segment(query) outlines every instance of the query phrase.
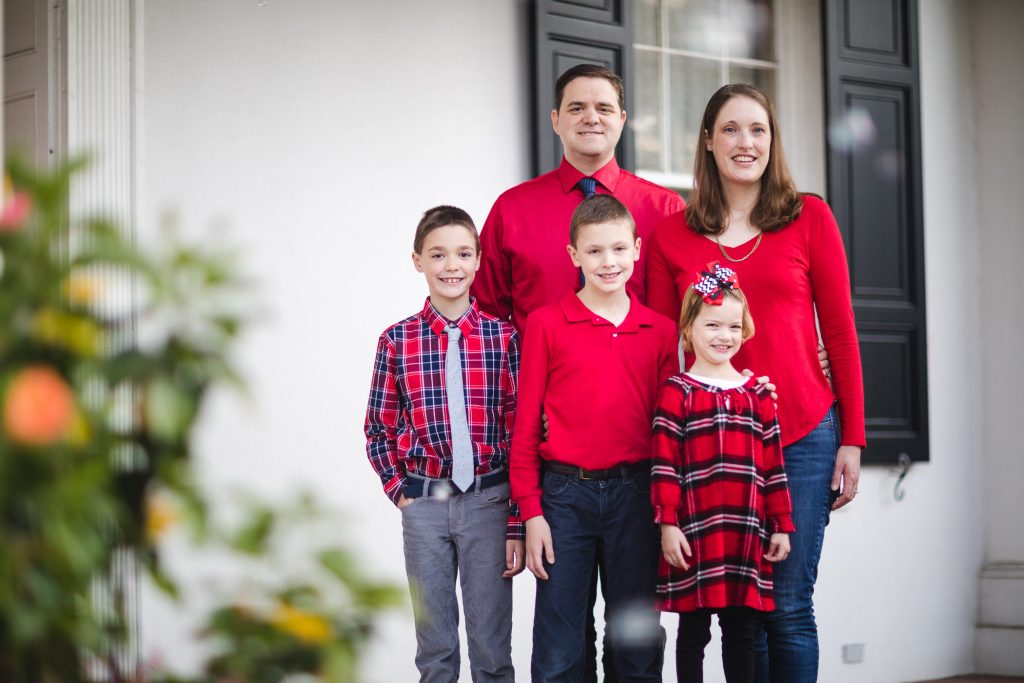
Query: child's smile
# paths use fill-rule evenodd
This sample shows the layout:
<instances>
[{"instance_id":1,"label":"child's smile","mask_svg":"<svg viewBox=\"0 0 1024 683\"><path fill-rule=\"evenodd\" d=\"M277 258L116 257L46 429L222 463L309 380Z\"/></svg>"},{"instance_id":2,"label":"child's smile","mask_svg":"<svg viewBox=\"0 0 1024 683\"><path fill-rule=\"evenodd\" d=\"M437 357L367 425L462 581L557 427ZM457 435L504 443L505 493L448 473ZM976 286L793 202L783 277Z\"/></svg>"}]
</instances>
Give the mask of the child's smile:
<instances>
[{"instance_id":1,"label":"child's smile","mask_svg":"<svg viewBox=\"0 0 1024 683\"><path fill-rule=\"evenodd\" d=\"M414 266L425 275L432 302L440 311L458 312L465 309L469 302L469 290L479 266L479 254L475 245L474 234L462 225L450 225L438 228L427 235L422 245L422 254L413 253Z\"/></svg>"},{"instance_id":2,"label":"child's smile","mask_svg":"<svg viewBox=\"0 0 1024 683\"><path fill-rule=\"evenodd\" d=\"M698 361L713 366L729 363L730 359L738 352L743 340L743 305L738 299L726 295L719 306L704 304L700 312L688 331L689 342Z\"/></svg>"},{"instance_id":3,"label":"child's smile","mask_svg":"<svg viewBox=\"0 0 1024 683\"><path fill-rule=\"evenodd\" d=\"M576 245L569 245L569 252L574 264L582 270L586 284L605 294L611 294L623 289L633 272L635 263L639 258L640 239L634 238L631 225L624 221L610 221L605 223L586 225L579 232Z\"/></svg>"}]
</instances>

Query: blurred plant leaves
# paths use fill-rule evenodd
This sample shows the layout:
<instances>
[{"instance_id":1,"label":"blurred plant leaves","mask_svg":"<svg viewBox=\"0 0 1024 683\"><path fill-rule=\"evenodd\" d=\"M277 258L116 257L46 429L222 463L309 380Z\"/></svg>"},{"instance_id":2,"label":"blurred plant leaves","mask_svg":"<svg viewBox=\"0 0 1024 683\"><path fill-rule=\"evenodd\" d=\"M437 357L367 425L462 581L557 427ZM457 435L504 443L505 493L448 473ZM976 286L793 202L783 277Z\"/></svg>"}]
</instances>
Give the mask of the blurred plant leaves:
<instances>
[{"instance_id":1,"label":"blurred plant leaves","mask_svg":"<svg viewBox=\"0 0 1024 683\"><path fill-rule=\"evenodd\" d=\"M235 252L187 243L172 229L165 229L154 249L143 249L117 225L101 217L74 217L68 203L72 177L88 168L84 157L43 173L15 161L9 162L0 229L0 406L11 411L0 433L0 681L58 681L70 683L95 679L94 665L102 663L110 681L138 681L141 671L121 670L115 647L138 637L128 632L130 606L111 568L130 556L159 590L176 599L184 589L161 563L161 539L180 531L197 547L214 546L240 564L265 565L262 573L274 581L245 581L247 606L231 599L211 609L201 633L213 646L203 670L187 678L172 671L146 670L147 681L269 683L301 675L335 683L356 681L359 656L379 611L400 603L404 592L366 576L352 556L340 548L298 550L284 542L303 538L325 515L310 495L301 494L280 508L250 498L231 532L215 525L203 489L197 484L191 437L212 389L222 385L245 391L245 382L231 361L234 345L253 313L252 283L242 276ZM30 368L65 408L44 420L30 408L41 393L24 393L16 407L11 398L12 377L25 377Z\"/></svg>"}]
</instances>

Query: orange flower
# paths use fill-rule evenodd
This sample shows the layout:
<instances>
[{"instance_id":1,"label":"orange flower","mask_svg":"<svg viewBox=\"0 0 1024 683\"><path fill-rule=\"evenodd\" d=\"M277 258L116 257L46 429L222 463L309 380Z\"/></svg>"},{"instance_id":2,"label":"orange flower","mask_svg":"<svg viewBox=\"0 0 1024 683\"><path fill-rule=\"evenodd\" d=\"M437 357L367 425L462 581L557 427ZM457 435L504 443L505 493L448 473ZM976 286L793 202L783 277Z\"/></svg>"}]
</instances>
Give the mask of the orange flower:
<instances>
[{"instance_id":1,"label":"orange flower","mask_svg":"<svg viewBox=\"0 0 1024 683\"><path fill-rule=\"evenodd\" d=\"M291 635L305 642L316 645L324 644L330 641L333 635L331 625L321 616L299 609L287 604L279 604L269 622L278 630Z\"/></svg>"},{"instance_id":2,"label":"orange flower","mask_svg":"<svg viewBox=\"0 0 1024 683\"><path fill-rule=\"evenodd\" d=\"M37 365L27 367L16 374L11 380L6 393L3 410L4 428L11 440L36 446L49 444L61 438L73 423L75 412L74 400L70 389L62 377L49 366Z\"/></svg>"}]
</instances>

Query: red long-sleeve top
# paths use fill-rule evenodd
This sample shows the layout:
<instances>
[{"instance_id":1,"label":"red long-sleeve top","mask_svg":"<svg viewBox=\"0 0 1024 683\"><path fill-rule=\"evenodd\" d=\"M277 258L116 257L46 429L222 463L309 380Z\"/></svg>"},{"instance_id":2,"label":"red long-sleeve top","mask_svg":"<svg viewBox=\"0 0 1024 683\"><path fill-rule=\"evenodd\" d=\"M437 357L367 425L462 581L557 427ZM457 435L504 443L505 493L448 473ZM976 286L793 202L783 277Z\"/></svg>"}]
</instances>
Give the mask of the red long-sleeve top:
<instances>
[{"instance_id":1,"label":"red long-sleeve top","mask_svg":"<svg viewBox=\"0 0 1024 683\"><path fill-rule=\"evenodd\" d=\"M778 231L764 233L760 244L746 260L726 262L715 241L690 229L682 211L657 225L649 242L647 270L647 303L652 309L677 320L683 295L705 263L720 260L738 273L739 283L748 300L756 331L733 359L733 365L768 375L779 390L779 418L782 428L782 443L787 446L808 434L817 426L834 400L838 400L842 445L865 446L863 376L852 307L847 260L838 227L827 203L812 195L805 195L801 216ZM821 372L817 354L816 313L831 366L832 388ZM752 240L736 247L723 247L732 258L741 258L750 253L756 243ZM689 353L685 365L693 361Z\"/></svg>"},{"instance_id":2,"label":"red long-sleeve top","mask_svg":"<svg viewBox=\"0 0 1024 683\"><path fill-rule=\"evenodd\" d=\"M766 389L750 380L738 388L720 389L680 373L666 381L659 396L654 426L651 497L657 523L679 525L692 549L692 565L686 570L671 566L661 557L657 587L658 607L666 611L689 611L701 608L745 606L760 610L774 610L772 594L772 564L763 558L771 533L793 533L792 506L787 484L775 407Z\"/></svg>"},{"instance_id":3,"label":"red long-sleeve top","mask_svg":"<svg viewBox=\"0 0 1024 683\"><path fill-rule=\"evenodd\" d=\"M556 303L537 309L528 320L519 374L517 415L513 433L510 467L512 497L518 502L522 521L541 514L541 460L553 460L587 469L604 469L620 464L643 461L651 458L651 426L660 383L678 371L678 339L674 323L640 304L634 294L625 320L617 327L589 310L571 291ZM542 441L541 411L548 417L548 440Z\"/></svg>"}]
</instances>

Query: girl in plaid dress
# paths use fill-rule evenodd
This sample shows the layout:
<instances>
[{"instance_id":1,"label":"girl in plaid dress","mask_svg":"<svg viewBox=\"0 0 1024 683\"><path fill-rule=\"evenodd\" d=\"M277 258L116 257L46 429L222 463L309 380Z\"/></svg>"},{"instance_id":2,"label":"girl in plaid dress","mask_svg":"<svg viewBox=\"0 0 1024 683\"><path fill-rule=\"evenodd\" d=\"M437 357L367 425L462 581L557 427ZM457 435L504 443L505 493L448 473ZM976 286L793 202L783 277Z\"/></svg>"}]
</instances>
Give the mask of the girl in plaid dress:
<instances>
[{"instance_id":1,"label":"girl in plaid dress","mask_svg":"<svg viewBox=\"0 0 1024 683\"><path fill-rule=\"evenodd\" d=\"M680 613L676 650L677 679L682 683L702 682L703 651L710 638L710 615L717 614L722 633L723 664L727 683L753 682L754 642L759 612L773 610L771 564L783 560L790 551L788 532L794 531L775 406L767 390L733 369L731 358L754 333L754 325L734 271L717 263L710 263L684 295L679 329L685 347L696 358L687 371L667 379L660 393L654 425L651 493L656 522L660 524L662 545L657 592L659 609Z\"/></svg>"}]
</instances>

